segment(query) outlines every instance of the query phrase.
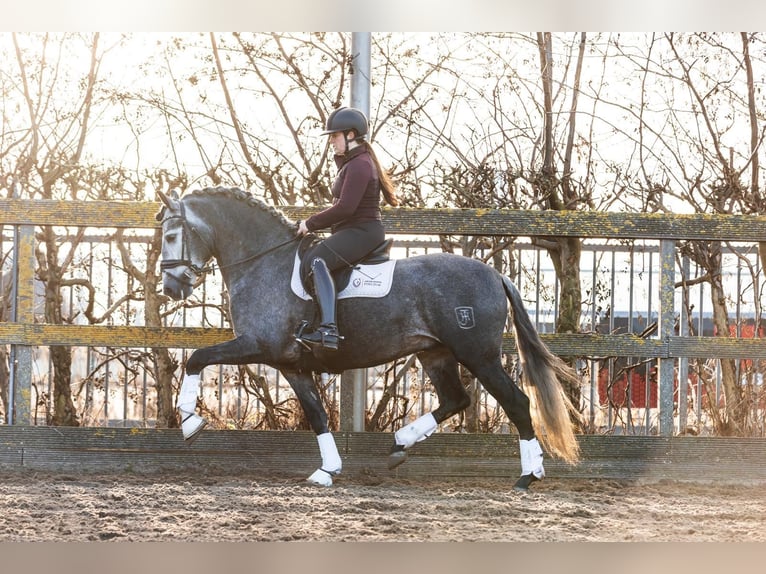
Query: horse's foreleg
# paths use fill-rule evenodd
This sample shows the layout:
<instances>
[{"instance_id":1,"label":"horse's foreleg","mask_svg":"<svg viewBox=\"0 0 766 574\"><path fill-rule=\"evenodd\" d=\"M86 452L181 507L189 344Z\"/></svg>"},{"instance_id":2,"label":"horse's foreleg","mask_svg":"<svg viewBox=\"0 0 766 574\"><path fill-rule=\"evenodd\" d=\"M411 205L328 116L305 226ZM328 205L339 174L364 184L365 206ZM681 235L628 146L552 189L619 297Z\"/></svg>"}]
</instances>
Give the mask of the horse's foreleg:
<instances>
[{"instance_id":1,"label":"horse's foreleg","mask_svg":"<svg viewBox=\"0 0 766 574\"><path fill-rule=\"evenodd\" d=\"M184 439L189 443L196 439L207 424L206 420L195 413L200 384L200 374L204 367L213 364L246 364L257 361L258 357L253 352L254 346L252 342L244 338L240 337L230 341L196 350L191 354L186 363L184 375L178 397L177 406L181 420L181 426Z\"/></svg>"},{"instance_id":2,"label":"horse's foreleg","mask_svg":"<svg viewBox=\"0 0 766 574\"><path fill-rule=\"evenodd\" d=\"M312 374L284 371L282 372L290 384L304 411L312 428L316 434L322 462L321 466L307 478L308 482L322 486L332 486L334 476L340 474L342 467L342 462L333 436L328 427L326 411L317 390Z\"/></svg>"},{"instance_id":3,"label":"horse's foreleg","mask_svg":"<svg viewBox=\"0 0 766 574\"><path fill-rule=\"evenodd\" d=\"M189 375L185 373L181 386L177 403L177 407L181 420L181 427L183 435L185 441L190 442L196 439L207 424L207 421L196 413L196 408L200 382L200 374Z\"/></svg>"},{"instance_id":4,"label":"horse's foreleg","mask_svg":"<svg viewBox=\"0 0 766 574\"><path fill-rule=\"evenodd\" d=\"M307 482L323 486L332 486L333 482L333 476L340 474L342 467L342 461L332 434L328 431L321 434L317 434L317 439L320 451L322 461L322 465L308 477Z\"/></svg>"}]
</instances>

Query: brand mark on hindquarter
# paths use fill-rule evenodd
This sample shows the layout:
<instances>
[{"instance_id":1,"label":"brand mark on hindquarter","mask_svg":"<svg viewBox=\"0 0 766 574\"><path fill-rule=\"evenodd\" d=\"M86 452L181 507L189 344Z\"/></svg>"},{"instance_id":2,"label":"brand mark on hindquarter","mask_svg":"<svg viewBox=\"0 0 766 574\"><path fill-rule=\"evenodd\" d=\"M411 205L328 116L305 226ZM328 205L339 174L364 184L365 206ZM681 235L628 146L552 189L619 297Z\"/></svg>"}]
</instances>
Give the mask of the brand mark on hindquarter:
<instances>
[{"instance_id":1,"label":"brand mark on hindquarter","mask_svg":"<svg viewBox=\"0 0 766 574\"><path fill-rule=\"evenodd\" d=\"M459 327L463 329L472 329L475 325L474 316L474 312L472 307L465 306L463 307L456 307L455 311L457 322Z\"/></svg>"}]
</instances>

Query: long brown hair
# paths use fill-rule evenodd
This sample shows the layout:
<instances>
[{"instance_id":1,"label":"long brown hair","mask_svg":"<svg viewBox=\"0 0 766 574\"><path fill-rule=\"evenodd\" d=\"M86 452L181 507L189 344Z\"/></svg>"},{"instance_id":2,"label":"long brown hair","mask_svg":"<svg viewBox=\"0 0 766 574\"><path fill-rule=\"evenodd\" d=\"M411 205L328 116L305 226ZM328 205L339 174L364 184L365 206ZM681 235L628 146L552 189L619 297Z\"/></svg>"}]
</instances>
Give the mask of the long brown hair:
<instances>
[{"instance_id":1,"label":"long brown hair","mask_svg":"<svg viewBox=\"0 0 766 574\"><path fill-rule=\"evenodd\" d=\"M383 169L370 143L365 140L360 141L366 148L375 165L379 178L381 190L386 201L390 205L395 207L399 205L399 199L397 195L395 186L387 170Z\"/></svg>"}]
</instances>

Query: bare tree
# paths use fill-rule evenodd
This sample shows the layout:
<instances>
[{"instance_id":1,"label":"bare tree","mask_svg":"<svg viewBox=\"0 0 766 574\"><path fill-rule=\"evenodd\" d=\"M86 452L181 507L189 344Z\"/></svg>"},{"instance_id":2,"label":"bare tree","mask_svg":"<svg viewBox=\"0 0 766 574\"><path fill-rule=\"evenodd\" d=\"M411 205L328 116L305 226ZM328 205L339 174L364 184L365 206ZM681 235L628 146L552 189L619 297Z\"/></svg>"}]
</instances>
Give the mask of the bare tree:
<instances>
[{"instance_id":1,"label":"bare tree","mask_svg":"<svg viewBox=\"0 0 766 574\"><path fill-rule=\"evenodd\" d=\"M64 71L58 67L67 47L66 37L56 40L47 35L42 38L42 59L34 64L25 55L18 37L14 34L16 57L30 127L24 153L15 173L26 182L26 190L33 191L45 199L54 199L60 190L75 198L79 189L78 170L82 157L94 101L94 90L97 79L99 60L99 35L95 34L90 40L90 65L85 77L79 101L74 102L69 114L50 118L47 113L57 114L58 109L51 105L56 95L56 76ZM60 324L66 322L62 310L62 290L66 283L66 274L85 229L77 230L68 251L62 254L60 238L53 226L44 226L39 237L40 242L36 251L39 278L44 282L46 290L44 318L47 323ZM67 346L53 346L50 351L53 369L52 425L78 426L79 422L71 391L71 349ZM45 124L54 121L52 127Z\"/></svg>"},{"instance_id":2,"label":"bare tree","mask_svg":"<svg viewBox=\"0 0 766 574\"><path fill-rule=\"evenodd\" d=\"M764 132L758 123L759 112L765 101L756 93L750 44L757 39L756 35L741 34L739 44L733 34L651 34L645 47L624 43L612 43L624 63L633 63L642 78L641 101L635 104L615 103L627 113L628 121L638 134L636 142L642 177L632 180L626 188L647 211L666 211L681 209L717 213L761 213L763 206L760 191L759 157ZM723 244L715 241L694 241L683 244L680 250L703 270L702 278L709 286L716 336L731 337L732 327L728 307L729 296L723 281ZM711 414L719 434L748 434L751 406L746 399L735 360L720 359L721 378L726 407L720 412L712 401ZM699 369L699 376L708 379L705 369ZM688 284L687 277L679 286Z\"/></svg>"},{"instance_id":3,"label":"bare tree","mask_svg":"<svg viewBox=\"0 0 766 574\"><path fill-rule=\"evenodd\" d=\"M142 301L144 324L148 327L162 327L165 311L162 309L168 298L161 293L161 275L159 271L159 262L161 254L162 238L161 228L156 228L147 243L144 251L137 253L134 244L125 240L125 229L118 229L115 236L123 267L126 273L138 282L140 288L128 294L129 299ZM168 348L154 347L151 351L149 366L152 372L157 401L156 406L156 428L180 428L180 421L175 407L174 374L178 367L178 362ZM160 187L164 187L165 179L164 174L154 174L153 178ZM140 182L133 182L132 187L140 194L146 187ZM178 179L167 181L171 189L178 183ZM148 198L142 197L144 201Z\"/></svg>"},{"instance_id":4,"label":"bare tree","mask_svg":"<svg viewBox=\"0 0 766 574\"><path fill-rule=\"evenodd\" d=\"M27 115L28 129L16 132L22 134L8 147L17 149L12 174L26 195L46 199L114 199L120 197L126 188L142 190L145 186L132 180L129 170L104 164L88 165L88 150L99 144L90 142L93 118L103 114L112 94L102 92L99 72L105 57L114 46L102 46L99 35L42 35L30 42L30 37L13 34L19 82ZM147 325L160 325L157 315L161 298L157 289L158 237L154 239L155 248L147 257L148 272L140 272L128 259L125 267L142 281L144 293L127 293L98 314L95 309L107 294L82 275L75 274L79 249L86 232L86 228L66 229L50 225L41 227L36 247L37 275L45 287L44 321L53 325L73 322L78 311L64 306L65 292L78 289L85 301L82 313L91 324L104 323L128 301L140 299L145 303ZM81 421L73 398L72 350L69 346L57 345L50 348L53 378L49 423L57 425L78 425ZM159 425L173 426L175 422L172 394L172 373L165 373L172 361L166 350L159 350L149 364L154 365L158 391ZM79 72L65 64L82 52L87 53L87 67ZM121 352L108 350L103 364L114 358L120 359ZM117 238L119 247L124 251L125 245L120 232ZM125 199L145 199L141 194Z\"/></svg>"},{"instance_id":5,"label":"bare tree","mask_svg":"<svg viewBox=\"0 0 766 574\"><path fill-rule=\"evenodd\" d=\"M572 177L572 158L574 150L580 81L586 42L586 33L581 33L575 64L574 80L571 86L571 95L566 140L562 150L563 162L561 173L556 168L556 155L554 133L554 88L552 35L548 33L538 33L537 38L539 53L541 78L543 89L543 113L542 167L532 184L538 189L543 207L556 210L574 210L589 203L583 195L584 186L578 186ZM578 332L582 307L581 283L580 278L581 239L573 237L550 237L538 239L539 243L546 248L553 262L560 288L559 309L556 325L557 332L568 333ZM573 405L579 405L581 401L580 388L570 385L567 391Z\"/></svg>"}]
</instances>

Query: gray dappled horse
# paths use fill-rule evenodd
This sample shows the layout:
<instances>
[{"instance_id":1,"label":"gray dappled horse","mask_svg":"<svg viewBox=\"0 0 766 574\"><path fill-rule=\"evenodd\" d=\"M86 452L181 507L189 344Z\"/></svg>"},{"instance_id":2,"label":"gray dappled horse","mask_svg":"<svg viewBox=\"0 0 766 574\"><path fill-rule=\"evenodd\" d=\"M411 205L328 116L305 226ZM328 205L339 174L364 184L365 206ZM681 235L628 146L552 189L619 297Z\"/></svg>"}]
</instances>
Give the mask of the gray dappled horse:
<instances>
[{"instance_id":1,"label":"gray dappled horse","mask_svg":"<svg viewBox=\"0 0 766 574\"><path fill-rule=\"evenodd\" d=\"M345 337L337 351L318 348L311 352L295 340L296 327L313 314L313 302L297 296L290 288L297 248L296 223L239 188L209 188L188 193L182 198L159 193L163 206L158 215L163 231L162 263L164 293L176 300L187 298L208 268L211 259L215 259L229 294L231 320L235 339L194 351L188 358L178 400L184 438L193 440L206 423L195 413L201 370L212 364L264 364L279 369L291 386L317 436L322 464L307 480L329 487L343 465L327 423L328 417L316 389L314 374L375 366L415 353L438 395L439 407L396 431L389 459L390 469L405 461L408 448L432 434L440 423L467 408L471 401L460 380L458 365L463 364L499 403L519 433L522 472L514 487L522 491L544 476L542 445L552 454L574 465L580 454L570 415L574 412L558 379L576 380L574 372L544 346L531 322L518 291L510 280L482 261L447 253L428 254L397 260L389 294L381 298L347 298L338 302L338 323ZM510 304L516 344L529 397L510 379L502 364L502 339L508 313L507 300Z\"/></svg>"}]
</instances>

